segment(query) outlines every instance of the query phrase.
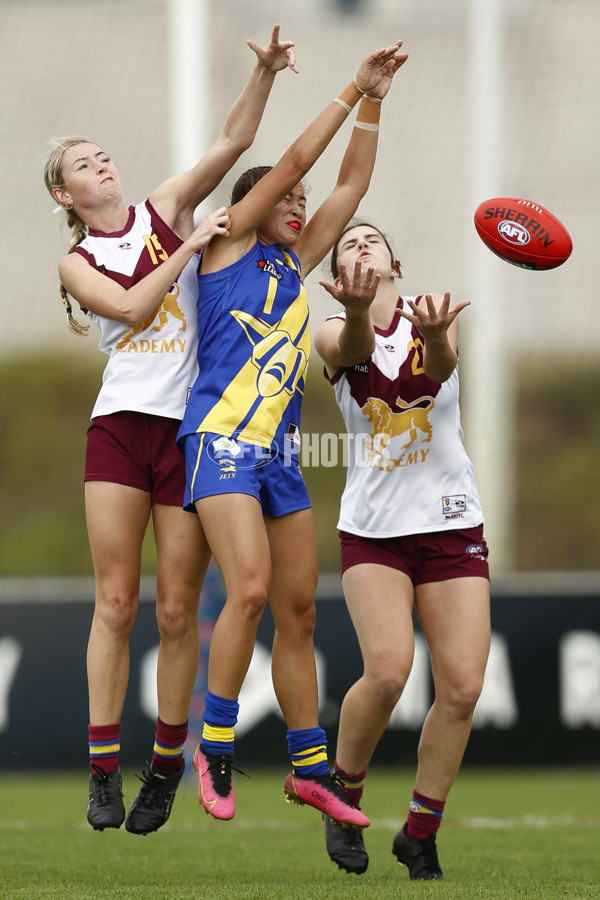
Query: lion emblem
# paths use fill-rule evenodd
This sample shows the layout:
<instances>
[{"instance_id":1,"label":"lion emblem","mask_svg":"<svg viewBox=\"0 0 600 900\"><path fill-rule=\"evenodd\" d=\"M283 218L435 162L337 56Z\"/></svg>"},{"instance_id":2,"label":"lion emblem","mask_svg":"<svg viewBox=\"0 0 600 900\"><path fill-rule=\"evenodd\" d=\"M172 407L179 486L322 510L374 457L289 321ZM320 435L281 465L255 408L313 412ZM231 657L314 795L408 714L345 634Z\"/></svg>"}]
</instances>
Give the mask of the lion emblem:
<instances>
[{"instance_id":1,"label":"lion emblem","mask_svg":"<svg viewBox=\"0 0 600 900\"><path fill-rule=\"evenodd\" d=\"M157 318L159 322L151 327L151 331L156 332L161 331L166 325L168 321L168 317L171 316L180 322L179 332L186 332L187 325L185 316L177 301L180 293L180 286L175 282L171 292L166 293L158 307L148 316L142 321L133 327L119 342L116 346L116 349L120 350L133 340L135 336L149 328Z\"/></svg>"},{"instance_id":2,"label":"lion emblem","mask_svg":"<svg viewBox=\"0 0 600 900\"><path fill-rule=\"evenodd\" d=\"M362 413L370 420L372 427L372 442L378 436L381 446L386 446L391 437L398 436L408 433L408 442L402 445L402 449L408 449L417 439L419 432L423 435L422 442L430 442L432 438L432 429L428 415L435 405L434 399L430 396L425 396L410 404L398 397L395 404L402 410L398 412L393 412L384 400L370 397L362 408Z\"/></svg>"}]
</instances>

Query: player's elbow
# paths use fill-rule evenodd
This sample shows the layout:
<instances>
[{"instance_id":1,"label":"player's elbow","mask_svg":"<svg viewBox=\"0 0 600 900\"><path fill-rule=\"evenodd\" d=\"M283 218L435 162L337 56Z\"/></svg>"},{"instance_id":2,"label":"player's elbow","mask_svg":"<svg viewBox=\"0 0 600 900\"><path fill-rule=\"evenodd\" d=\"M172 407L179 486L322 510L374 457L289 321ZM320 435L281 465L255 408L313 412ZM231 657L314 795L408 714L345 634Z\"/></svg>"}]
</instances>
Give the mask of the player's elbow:
<instances>
[{"instance_id":1,"label":"player's elbow","mask_svg":"<svg viewBox=\"0 0 600 900\"><path fill-rule=\"evenodd\" d=\"M222 134L224 147L228 150L229 155L234 154L239 156L248 149L252 144L256 135L256 129L241 129Z\"/></svg>"},{"instance_id":2,"label":"player's elbow","mask_svg":"<svg viewBox=\"0 0 600 900\"><path fill-rule=\"evenodd\" d=\"M302 142L296 141L287 151L281 161L281 165L283 165L289 173L289 180L298 183L309 170L314 161L314 155L308 147L303 146Z\"/></svg>"}]
</instances>

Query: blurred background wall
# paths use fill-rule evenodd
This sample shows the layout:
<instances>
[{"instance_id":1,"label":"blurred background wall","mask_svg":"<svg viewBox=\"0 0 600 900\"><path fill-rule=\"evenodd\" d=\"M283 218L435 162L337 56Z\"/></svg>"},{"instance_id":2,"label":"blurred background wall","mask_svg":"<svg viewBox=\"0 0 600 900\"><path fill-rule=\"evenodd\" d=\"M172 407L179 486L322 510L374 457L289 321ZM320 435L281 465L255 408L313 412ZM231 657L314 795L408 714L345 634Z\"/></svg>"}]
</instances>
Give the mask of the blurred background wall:
<instances>
[{"instance_id":1,"label":"blurred background wall","mask_svg":"<svg viewBox=\"0 0 600 900\"><path fill-rule=\"evenodd\" d=\"M299 132L350 79L364 55L400 37L411 58L398 75L384 109L377 166L369 193L358 211L388 232L404 268L403 294L450 290L454 299L470 298L472 306L461 314L461 369L463 424L482 495L493 566L497 571L558 566L594 568L600 543L596 514L600 477L594 464L600 443L597 391L600 311L595 288L595 217L599 197L600 67L596 43L600 28L600 5L594 0L451 0L283 0L200 2L175 0L0 0L1 155L4 211L0 224L0 418L0 489L4 520L0 527L0 572L89 570L83 531L81 477L85 429L103 365L95 334L80 340L66 330L55 265L68 246L69 235L42 183L49 136L83 133L102 145L118 164L129 203L141 200L185 159L193 162L216 136L255 61L245 39L267 42L273 22L281 22L283 38L295 40L300 75L279 74L257 140L211 198L206 208L227 204L233 181L249 165L275 162ZM473 226L473 209L482 199L502 195L522 196L547 206L568 226L575 247L569 262L552 272L527 272L501 262L480 243ZM313 494L326 567L336 566L335 520L344 471L340 465L305 469ZM341 432L341 422L314 355L305 407L304 430ZM310 173L309 212L331 191L350 127L343 129ZM314 329L335 304L317 283L324 273L318 269L306 279ZM24 548L38 530L50 562L37 566L44 553ZM73 517L59 528L61 502L72 507Z\"/></svg>"}]
</instances>

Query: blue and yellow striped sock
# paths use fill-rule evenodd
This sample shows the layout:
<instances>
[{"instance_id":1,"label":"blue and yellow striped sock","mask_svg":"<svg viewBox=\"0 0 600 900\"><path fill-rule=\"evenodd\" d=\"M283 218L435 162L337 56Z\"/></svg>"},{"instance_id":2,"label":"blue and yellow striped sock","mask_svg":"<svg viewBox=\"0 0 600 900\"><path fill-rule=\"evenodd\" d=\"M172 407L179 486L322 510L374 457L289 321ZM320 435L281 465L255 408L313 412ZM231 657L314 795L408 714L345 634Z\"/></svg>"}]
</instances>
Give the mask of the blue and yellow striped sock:
<instances>
[{"instance_id":1,"label":"blue and yellow striped sock","mask_svg":"<svg viewBox=\"0 0 600 900\"><path fill-rule=\"evenodd\" d=\"M326 735L323 729L319 726L310 729L288 730L287 735L288 750L290 755L293 768L295 773L301 775L317 776L329 774L329 769L327 757L327 742Z\"/></svg>"},{"instance_id":2,"label":"blue and yellow striped sock","mask_svg":"<svg viewBox=\"0 0 600 900\"><path fill-rule=\"evenodd\" d=\"M201 743L202 750L215 755L233 756L234 744L234 727L237 722L239 711L239 701L217 696L206 690L205 699L205 707L203 717L203 729Z\"/></svg>"}]
</instances>

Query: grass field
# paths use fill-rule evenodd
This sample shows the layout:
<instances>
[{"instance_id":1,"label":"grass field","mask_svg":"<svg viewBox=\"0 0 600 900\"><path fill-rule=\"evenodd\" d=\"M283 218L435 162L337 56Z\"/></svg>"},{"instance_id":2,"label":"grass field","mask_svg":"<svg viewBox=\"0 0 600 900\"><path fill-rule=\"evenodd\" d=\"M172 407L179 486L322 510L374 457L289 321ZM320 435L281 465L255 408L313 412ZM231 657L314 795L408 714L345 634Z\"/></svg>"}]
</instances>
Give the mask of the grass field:
<instances>
[{"instance_id":1,"label":"grass field","mask_svg":"<svg viewBox=\"0 0 600 900\"><path fill-rule=\"evenodd\" d=\"M326 857L321 820L315 811L285 804L282 789L285 772L260 771L236 781L237 814L232 822L219 822L206 816L199 806L192 776L183 780L169 822L160 832L145 837L130 835L123 829L94 833L85 820L87 788L85 773L0 773L0 898L83 900L102 898L160 898L166 900L197 898L284 898L290 900L339 900L358 898L438 897L448 900L477 898L591 900L600 897L600 770L463 771L454 786L438 841L440 861L445 874L444 882L410 882L405 868L398 865L391 852L392 835L403 823L412 785L412 772L372 768L363 807L373 822L364 835L371 859L367 872L359 877L341 871ZM123 778L126 805L132 800L139 784L132 773Z\"/></svg>"}]
</instances>

